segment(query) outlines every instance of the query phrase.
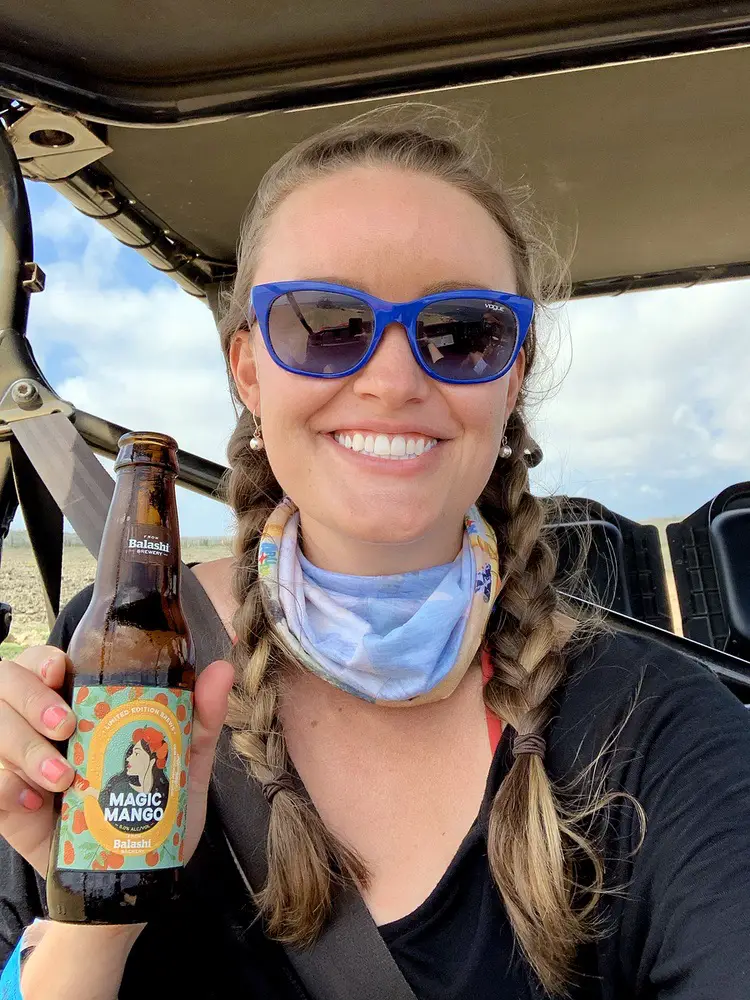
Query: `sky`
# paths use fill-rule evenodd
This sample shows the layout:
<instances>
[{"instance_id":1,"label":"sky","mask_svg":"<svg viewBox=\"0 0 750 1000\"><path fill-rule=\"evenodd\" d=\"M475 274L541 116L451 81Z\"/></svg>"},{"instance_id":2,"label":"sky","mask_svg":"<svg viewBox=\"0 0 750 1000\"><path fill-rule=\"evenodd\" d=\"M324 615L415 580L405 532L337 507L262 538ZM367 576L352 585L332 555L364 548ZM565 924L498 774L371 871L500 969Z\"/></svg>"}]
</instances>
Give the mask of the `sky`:
<instances>
[{"instance_id":1,"label":"sky","mask_svg":"<svg viewBox=\"0 0 750 1000\"><path fill-rule=\"evenodd\" d=\"M576 301L559 308L543 329L545 360L535 394L532 429L546 456L533 477L534 492L590 497L634 520L684 517L731 483L750 479L750 279ZM44 184L27 183L34 223L35 259L47 274L47 290L32 297L28 335L39 364L57 393L78 407L133 429L162 431L174 436L182 448L226 465L226 445L235 421L215 325L207 307L188 295ZM231 530L231 515L222 504L180 488L178 499L183 536L222 536Z\"/></svg>"}]
</instances>

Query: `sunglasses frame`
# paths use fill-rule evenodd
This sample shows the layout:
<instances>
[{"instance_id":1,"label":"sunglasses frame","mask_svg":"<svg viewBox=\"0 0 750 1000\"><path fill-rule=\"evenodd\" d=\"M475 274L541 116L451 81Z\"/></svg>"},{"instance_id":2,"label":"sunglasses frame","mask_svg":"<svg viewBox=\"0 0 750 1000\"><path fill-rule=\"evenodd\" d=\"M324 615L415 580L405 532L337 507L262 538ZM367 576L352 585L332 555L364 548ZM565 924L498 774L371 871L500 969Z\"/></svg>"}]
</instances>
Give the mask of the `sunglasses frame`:
<instances>
[{"instance_id":1,"label":"sunglasses frame","mask_svg":"<svg viewBox=\"0 0 750 1000\"><path fill-rule=\"evenodd\" d=\"M529 298L509 293L484 289L461 289L429 295L407 302L395 303L380 299L360 290L332 283L299 280L259 284L252 287L250 295L249 323L252 328L254 312L266 347L276 364L290 373L315 378L327 379L348 377L365 367L376 351L385 330L390 324L397 323L405 329L413 355L422 370L433 379L447 384L468 385L494 381L504 376L513 366L523 345L534 315L534 302ZM315 291L346 294L360 300L373 311L375 327L371 342L365 355L356 365L340 373L312 373L293 368L280 359L272 346L269 328L269 319L271 307L277 298L294 291ZM502 370L489 376L466 379L456 379L441 375L429 368L421 355L416 333L418 316L426 307L442 301L480 298L509 307L516 317L517 325L516 342L510 359Z\"/></svg>"}]
</instances>

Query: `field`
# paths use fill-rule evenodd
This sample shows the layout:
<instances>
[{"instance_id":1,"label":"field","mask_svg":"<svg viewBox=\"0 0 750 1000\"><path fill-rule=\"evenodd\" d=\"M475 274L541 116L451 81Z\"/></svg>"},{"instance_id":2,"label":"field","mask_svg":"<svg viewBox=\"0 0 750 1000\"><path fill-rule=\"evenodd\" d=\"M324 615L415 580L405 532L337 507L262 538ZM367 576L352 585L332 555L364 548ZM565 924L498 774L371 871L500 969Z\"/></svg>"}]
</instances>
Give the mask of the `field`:
<instances>
[{"instance_id":1,"label":"field","mask_svg":"<svg viewBox=\"0 0 750 1000\"><path fill-rule=\"evenodd\" d=\"M3 547L0 568L0 601L10 604L13 609L13 622L11 632L6 643L0 645L0 656L11 657L26 646L46 642L49 631L42 588L40 583L32 550L22 533L11 533L11 537ZM81 544L66 544L64 549L61 606L95 578L96 561ZM231 555L228 540L212 538L189 538L182 541L182 557L185 562L207 561Z\"/></svg>"},{"instance_id":2,"label":"field","mask_svg":"<svg viewBox=\"0 0 750 1000\"><path fill-rule=\"evenodd\" d=\"M23 532L12 532L3 547L0 568L0 599L13 607L13 626L7 641L0 646L0 657L11 657L27 646L45 642L49 631L41 585L39 581L33 553ZM65 546L63 562L62 606L81 589L94 580L96 562L86 549L71 538ZM229 540L217 538L185 538L182 543L182 555L185 562L207 561L230 555ZM668 567L667 578L674 620L680 632L680 619L673 579ZM653 521L659 529L667 568L665 527L669 520Z\"/></svg>"}]
</instances>

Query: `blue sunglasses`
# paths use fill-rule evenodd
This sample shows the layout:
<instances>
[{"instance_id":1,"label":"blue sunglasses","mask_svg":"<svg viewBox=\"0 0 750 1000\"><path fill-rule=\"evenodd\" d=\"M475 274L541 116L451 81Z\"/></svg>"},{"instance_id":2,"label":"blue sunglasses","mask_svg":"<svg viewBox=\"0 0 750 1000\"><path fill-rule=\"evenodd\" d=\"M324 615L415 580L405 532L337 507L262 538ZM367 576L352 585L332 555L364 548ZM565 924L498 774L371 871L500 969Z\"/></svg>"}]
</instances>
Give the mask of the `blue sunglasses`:
<instances>
[{"instance_id":1,"label":"blue sunglasses","mask_svg":"<svg viewBox=\"0 0 750 1000\"><path fill-rule=\"evenodd\" d=\"M531 299L507 293L480 289L459 290L430 295L405 303L390 303L358 290L325 282L287 281L256 285L251 289L251 306L270 355L279 366L291 373L320 378L341 378L358 372L371 359L388 325L396 322L405 328L415 360L429 376L449 384L475 384L499 379L511 369L520 351L534 315L534 303Z\"/></svg>"}]
</instances>

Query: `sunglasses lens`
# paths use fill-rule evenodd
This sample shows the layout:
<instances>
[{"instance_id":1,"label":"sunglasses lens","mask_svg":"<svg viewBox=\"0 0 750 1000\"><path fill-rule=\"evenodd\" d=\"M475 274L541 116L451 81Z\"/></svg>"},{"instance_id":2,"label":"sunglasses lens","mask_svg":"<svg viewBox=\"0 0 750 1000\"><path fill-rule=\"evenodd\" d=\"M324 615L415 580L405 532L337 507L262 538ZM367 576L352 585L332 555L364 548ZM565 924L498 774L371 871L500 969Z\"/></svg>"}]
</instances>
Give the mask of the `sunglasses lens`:
<instances>
[{"instance_id":1,"label":"sunglasses lens","mask_svg":"<svg viewBox=\"0 0 750 1000\"><path fill-rule=\"evenodd\" d=\"M419 315L417 327L417 340L421 354L427 366L438 375L450 379L472 381L491 378L503 370L512 358L518 335L518 321L512 309L503 303L481 299L466 298L440 301L425 308Z\"/></svg>"},{"instance_id":2,"label":"sunglasses lens","mask_svg":"<svg viewBox=\"0 0 750 1000\"><path fill-rule=\"evenodd\" d=\"M341 293L310 290L288 291L273 301L268 318L268 332L273 349L281 362L295 371L317 375L339 375L356 366L365 355L371 342L375 325L373 312L368 305L354 296Z\"/></svg>"}]
</instances>

